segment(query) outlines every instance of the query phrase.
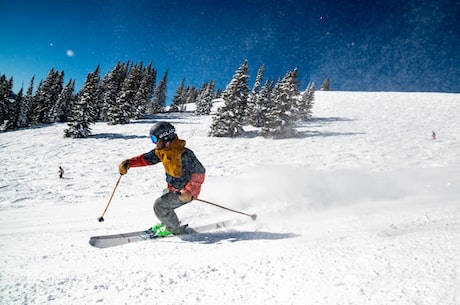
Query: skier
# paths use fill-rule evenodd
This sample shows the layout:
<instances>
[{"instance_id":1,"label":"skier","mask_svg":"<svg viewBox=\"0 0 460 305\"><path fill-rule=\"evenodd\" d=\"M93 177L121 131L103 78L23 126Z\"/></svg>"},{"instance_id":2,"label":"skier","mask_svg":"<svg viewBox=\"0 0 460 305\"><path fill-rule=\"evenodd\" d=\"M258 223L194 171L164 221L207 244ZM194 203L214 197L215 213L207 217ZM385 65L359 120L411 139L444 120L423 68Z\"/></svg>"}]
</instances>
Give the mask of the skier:
<instances>
[{"instance_id":1,"label":"skier","mask_svg":"<svg viewBox=\"0 0 460 305\"><path fill-rule=\"evenodd\" d=\"M59 172L58 170L59 175L59 179L60 177L62 180L64 172L64 171L62 167L60 165L59 168Z\"/></svg>"},{"instance_id":2,"label":"skier","mask_svg":"<svg viewBox=\"0 0 460 305\"><path fill-rule=\"evenodd\" d=\"M436 140L436 135L435 131L432 131L432 139L435 140Z\"/></svg>"},{"instance_id":3,"label":"skier","mask_svg":"<svg viewBox=\"0 0 460 305\"><path fill-rule=\"evenodd\" d=\"M191 149L186 148L186 141L179 139L175 132L174 126L167 122L158 122L151 127L150 132L151 141L156 145L154 149L149 152L140 155L123 161L119 166L119 173L122 175L126 174L129 168L153 165L162 162L166 173L167 188L161 197L157 198L154 204L154 213L161 222L148 230L159 236L165 236L173 234L184 234L193 232L193 230L186 225L181 224L174 210L175 209L189 202L198 196L201 190L201 186L204 181L205 175L205 169Z\"/></svg>"}]
</instances>

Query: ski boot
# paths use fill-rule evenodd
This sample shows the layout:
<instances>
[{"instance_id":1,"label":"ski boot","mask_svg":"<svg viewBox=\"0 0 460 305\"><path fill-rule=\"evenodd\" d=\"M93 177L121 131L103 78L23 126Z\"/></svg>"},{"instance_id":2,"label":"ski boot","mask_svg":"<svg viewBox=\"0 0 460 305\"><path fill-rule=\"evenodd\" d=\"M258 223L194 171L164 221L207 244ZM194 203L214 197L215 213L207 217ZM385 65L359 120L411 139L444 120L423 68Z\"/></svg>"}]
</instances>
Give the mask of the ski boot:
<instances>
[{"instance_id":1,"label":"ski boot","mask_svg":"<svg viewBox=\"0 0 460 305\"><path fill-rule=\"evenodd\" d=\"M153 227L147 230L147 233L152 235L154 237L165 237L173 234L173 233L167 230L165 226L161 223L160 223L158 224L157 224Z\"/></svg>"}]
</instances>

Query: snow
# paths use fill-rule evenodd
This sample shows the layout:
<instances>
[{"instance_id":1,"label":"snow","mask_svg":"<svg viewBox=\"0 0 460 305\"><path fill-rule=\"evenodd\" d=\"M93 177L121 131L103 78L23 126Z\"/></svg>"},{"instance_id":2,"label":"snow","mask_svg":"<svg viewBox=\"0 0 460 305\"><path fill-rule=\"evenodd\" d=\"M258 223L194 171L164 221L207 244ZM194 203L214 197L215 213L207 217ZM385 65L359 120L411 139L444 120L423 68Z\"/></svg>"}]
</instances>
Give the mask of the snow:
<instances>
[{"instance_id":1,"label":"snow","mask_svg":"<svg viewBox=\"0 0 460 305\"><path fill-rule=\"evenodd\" d=\"M150 120L140 120L128 125L94 124L92 137L85 139L63 139L64 123L0 134L0 299L0 304L376 304L460 304L460 115L460 95L436 93L316 92L313 121L300 125L296 139L270 140L258 136L255 130L248 128L245 137L231 139L207 137L212 116L196 117L191 113L162 115ZM208 174L200 198L251 214L257 213L258 219L240 226L211 233L189 240L174 237L153 242L143 242L106 249L95 249L88 244L89 236L127 232L147 228L157 222L152 210L154 200L165 186L162 165L132 169L122 178L102 223L98 222L118 178L117 166L122 160L148 151L153 147L146 133L156 120L167 120L176 126L179 134L205 165ZM181 220L193 226L242 216L196 201L177 210ZM58 179L58 166L65 169L64 179ZM432 141L431 132L436 131L437 139Z\"/></svg>"}]
</instances>

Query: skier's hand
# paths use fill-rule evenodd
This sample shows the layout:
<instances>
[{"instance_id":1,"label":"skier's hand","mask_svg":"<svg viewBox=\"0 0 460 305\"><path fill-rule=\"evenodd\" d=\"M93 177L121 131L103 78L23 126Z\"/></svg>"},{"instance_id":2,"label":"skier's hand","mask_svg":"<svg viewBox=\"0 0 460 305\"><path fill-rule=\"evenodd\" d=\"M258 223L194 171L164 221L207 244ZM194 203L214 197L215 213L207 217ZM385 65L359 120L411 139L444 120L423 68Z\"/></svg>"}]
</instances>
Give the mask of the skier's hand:
<instances>
[{"instance_id":1,"label":"skier's hand","mask_svg":"<svg viewBox=\"0 0 460 305\"><path fill-rule=\"evenodd\" d=\"M127 160L123 161L119 166L119 171L120 175L124 175L127 174L129 167L129 161Z\"/></svg>"},{"instance_id":2,"label":"skier's hand","mask_svg":"<svg viewBox=\"0 0 460 305\"><path fill-rule=\"evenodd\" d=\"M190 202L193 198L192 196L187 193L183 190L179 192L179 200L180 200L185 203Z\"/></svg>"}]
</instances>

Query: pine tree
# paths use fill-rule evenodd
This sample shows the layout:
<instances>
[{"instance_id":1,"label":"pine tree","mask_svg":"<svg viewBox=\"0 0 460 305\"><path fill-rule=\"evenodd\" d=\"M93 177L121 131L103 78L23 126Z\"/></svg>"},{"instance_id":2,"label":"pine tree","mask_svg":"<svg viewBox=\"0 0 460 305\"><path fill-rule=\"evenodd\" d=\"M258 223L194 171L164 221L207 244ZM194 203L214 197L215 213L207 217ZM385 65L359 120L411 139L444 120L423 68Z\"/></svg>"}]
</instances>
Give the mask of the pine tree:
<instances>
[{"instance_id":1,"label":"pine tree","mask_svg":"<svg viewBox=\"0 0 460 305\"><path fill-rule=\"evenodd\" d=\"M214 97L215 99L220 98L221 98L221 97L223 93L222 89L220 88L218 88Z\"/></svg>"},{"instance_id":2,"label":"pine tree","mask_svg":"<svg viewBox=\"0 0 460 305\"><path fill-rule=\"evenodd\" d=\"M265 69L265 65L263 65L259 68L253 88L250 95L249 94L247 112L248 121L251 125L255 126L256 123L251 120L255 117L254 112L256 112L256 103L261 89L262 81Z\"/></svg>"},{"instance_id":3,"label":"pine tree","mask_svg":"<svg viewBox=\"0 0 460 305\"><path fill-rule=\"evenodd\" d=\"M301 95L300 102L301 102L300 107L299 119L305 121L307 121L311 119L312 115L312 110L314 103L315 84L312 82L313 83L309 83L306 89Z\"/></svg>"},{"instance_id":4,"label":"pine tree","mask_svg":"<svg viewBox=\"0 0 460 305\"><path fill-rule=\"evenodd\" d=\"M330 79L328 78L326 78L323 82L320 88L320 91L330 91Z\"/></svg>"},{"instance_id":5,"label":"pine tree","mask_svg":"<svg viewBox=\"0 0 460 305\"><path fill-rule=\"evenodd\" d=\"M4 128L6 130L14 130L18 128L18 126L23 100L23 90L22 87L16 96L15 95L13 106L9 115L9 118Z\"/></svg>"},{"instance_id":6,"label":"pine tree","mask_svg":"<svg viewBox=\"0 0 460 305\"><path fill-rule=\"evenodd\" d=\"M51 90L51 96L52 100L51 104L51 108L56 108L55 104L59 103L63 103L67 102L63 100L59 101L64 89L63 82L64 84L64 71L59 72L61 73L57 72L55 74L54 81ZM52 115L51 110L46 120L48 123L51 122L55 122L55 118L49 116ZM73 92L69 94L71 98L71 96Z\"/></svg>"},{"instance_id":7,"label":"pine tree","mask_svg":"<svg viewBox=\"0 0 460 305\"><path fill-rule=\"evenodd\" d=\"M153 95L153 92L156 79L156 71L152 67L151 62L146 68L142 70L140 75L141 79L138 89L134 97L134 102L133 100L134 108L134 118L137 119L143 118L147 113L148 107Z\"/></svg>"},{"instance_id":8,"label":"pine tree","mask_svg":"<svg viewBox=\"0 0 460 305\"><path fill-rule=\"evenodd\" d=\"M116 100L117 96L121 90L123 83L127 76L129 68L128 63L124 64L117 62L117 63L110 73L105 76L102 85L102 90L100 104L98 107L99 111L98 116L97 114L98 121L107 121L108 112L116 105Z\"/></svg>"},{"instance_id":9,"label":"pine tree","mask_svg":"<svg viewBox=\"0 0 460 305\"><path fill-rule=\"evenodd\" d=\"M175 112L182 111L183 108L186 103L187 97L187 90L185 87L185 79L184 77L176 90L176 92L172 100L172 103L169 110L171 112Z\"/></svg>"},{"instance_id":10,"label":"pine tree","mask_svg":"<svg viewBox=\"0 0 460 305\"><path fill-rule=\"evenodd\" d=\"M47 77L44 82L41 82L39 87L37 90L34 101L35 103L34 107L34 111L32 119L32 123L35 124L49 123L50 119L48 116L52 107L53 107L57 100L60 93L61 94L64 75L64 72L53 71L55 69L51 69Z\"/></svg>"},{"instance_id":11,"label":"pine tree","mask_svg":"<svg viewBox=\"0 0 460 305\"><path fill-rule=\"evenodd\" d=\"M100 67L98 66L94 72L88 74L82 89L79 94L74 104L68 124L69 128L64 130L64 137L81 138L85 138L91 134L91 130L90 125L96 121L96 107L98 98L100 77L99 75Z\"/></svg>"},{"instance_id":12,"label":"pine tree","mask_svg":"<svg viewBox=\"0 0 460 305\"><path fill-rule=\"evenodd\" d=\"M71 109L73 104L73 95L75 84L75 80L70 80L62 90L56 102L52 108L51 107L50 113L48 117L50 122L66 122L69 114L69 109Z\"/></svg>"},{"instance_id":13,"label":"pine tree","mask_svg":"<svg viewBox=\"0 0 460 305\"><path fill-rule=\"evenodd\" d=\"M29 121L31 125L36 125L40 123L36 122L36 119L38 115L39 105L39 101L38 103L37 99L39 95L38 93L41 89L42 91L43 84L43 80L40 80L40 81L36 90L36 91L31 100L29 116Z\"/></svg>"},{"instance_id":14,"label":"pine tree","mask_svg":"<svg viewBox=\"0 0 460 305\"><path fill-rule=\"evenodd\" d=\"M30 117L31 107L33 100L33 89L35 77L33 76L31 80L25 96L23 97L22 102L20 113L17 126L19 128L28 127L30 124Z\"/></svg>"},{"instance_id":15,"label":"pine tree","mask_svg":"<svg viewBox=\"0 0 460 305\"><path fill-rule=\"evenodd\" d=\"M215 82L211 82L203 84L203 85L199 92L196 103L196 107L195 114L198 115L206 115L210 114L213 104L214 90L215 86Z\"/></svg>"},{"instance_id":16,"label":"pine tree","mask_svg":"<svg viewBox=\"0 0 460 305\"><path fill-rule=\"evenodd\" d=\"M0 129L4 124L9 118L10 112L10 101L12 93L13 81L12 77L8 80L7 80L5 75L4 74L0 76Z\"/></svg>"},{"instance_id":17,"label":"pine tree","mask_svg":"<svg viewBox=\"0 0 460 305\"><path fill-rule=\"evenodd\" d=\"M299 94L297 76L297 69L293 70L295 71L287 72L284 78L277 83L273 91L273 106L266 115L266 120L262 128L261 133L264 137L283 138L292 137L295 133L294 125L295 123L297 112L295 104L296 99Z\"/></svg>"},{"instance_id":18,"label":"pine tree","mask_svg":"<svg viewBox=\"0 0 460 305\"><path fill-rule=\"evenodd\" d=\"M187 104L191 104L196 103L196 101L198 97L199 92L198 91L194 86L190 86L186 88L186 98L185 96L186 101L184 105L182 106L181 111L184 111L186 107L185 105Z\"/></svg>"},{"instance_id":19,"label":"pine tree","mask_svg":"<svg viewBox=\"0 0 460 305\"><path fill-rule=\"evenodd\" d=\"M155 89L151 106L150 111L151 114L157 113L163 111L166 105L167 84L168 76L168 70L167 70Z\"/></svg>"},{"instance_id":20,"label":"pine tree","mask_svg":"<svg viewBox=\"0 0 460 305\"><path fill-rule=\"evenodd\" d=\"M213 117L213 121L211 125L210 136L221 137L234 137L240 135L244 132L242 125L246 121L247 102L249 91L249 87L248 83L249 79L247 59L240 68L235 73L232 80L225 90L222 96L225 104L217 110L217 114Z\"/></svg>"},{"instance_id":21,"label":"pine tree","mask_svg":"<svg viewBox=\"0 0 460 305\"><path fill-rule=\"evenodd\" d=\"M252 126L257 127L263 127L266 120L266 115L272 106L272 92L274 88L274 82L269 80L268 79L262 87L260 91L256 96L255 103L252 110L249 114L248 120Z\"/></svg>"},{"instance_id":22,"label":"pine tree","mask_svg":"<svg viewBox=\"0 0 460 305\"><path fill-rule=\"evenodd\" d=\"M141 71L142 69L141 64L132 66L116 98L115 105L111 107L108 111L107 116L108 124L112 125L119 124L126 124L130 122L130 119L134 117L135 110L135 106L133 102L137 91L140 85Z\"/></svg>"},{"instance_id":23,"label":"pine tree","mask_svg":"<svg viewBox=\"0 0 460 305\"><path fill-rule=\"evenodd\" d=\"M65 102L64 104L65 106L63 109L63 116L61 120L59 121L63 122L67 122L69 117L70 117L72 112L73 106L79 94L74 94L75 86L75 80L70 80L68 84L66 86L69 88L65 88L66 92L63 92L63 97L62 97Z\"/></svg>"}]
</instances>

